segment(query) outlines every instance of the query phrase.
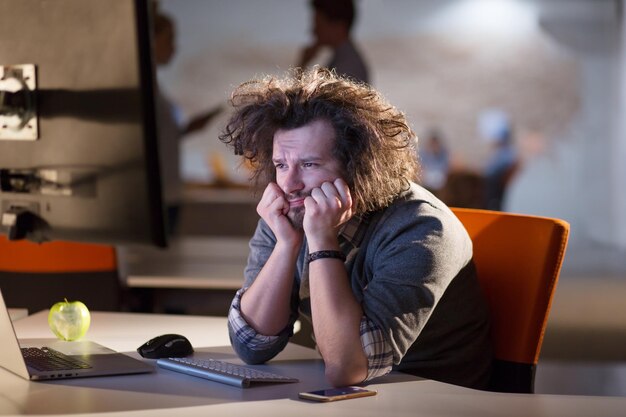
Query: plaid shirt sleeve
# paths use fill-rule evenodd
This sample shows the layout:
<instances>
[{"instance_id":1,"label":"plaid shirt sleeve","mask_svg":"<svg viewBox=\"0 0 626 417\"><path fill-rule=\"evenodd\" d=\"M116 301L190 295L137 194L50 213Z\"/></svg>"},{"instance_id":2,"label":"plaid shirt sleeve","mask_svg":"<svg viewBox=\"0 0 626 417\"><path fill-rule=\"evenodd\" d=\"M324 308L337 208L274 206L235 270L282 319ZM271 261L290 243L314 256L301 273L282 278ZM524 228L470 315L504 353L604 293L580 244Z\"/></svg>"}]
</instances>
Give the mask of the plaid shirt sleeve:
<instances>
[{"instance_id":1,"label":"plaid shirt sleeve","mask_svg":"<svg viewBox=\"0 0 626 417\"><path fill-rule=\"evenodd\" d=\"M392 368L393 360L392 350L387 344L381 330L370 320L363 316L360 325L360 333L361 343L368 360L368 371L366 380L370 380L374 378L382 376L390 372ZM280 342L281 336L268 336L257 333L245 320L241 315L240 308L241 298L246 289L240 289L236 294L232 302L228 317L229 322L239 342L245 345L252 350L256 350L260 351L265 350Z\"/></svg>"},{"instance_id":2,"label":"plaid shirt sleeve","mask_svg":"<svg viewBox=\"0 0 626 417\"><path fill-rule=\"evenodd\" d=\"M241 314L240 308L241 298L246 289L244 288L238 290L232 301L228 317L229 324L230 324L238 341L245 345L250 349L260 351L265 350L271 347L276 343L280 341L281 336L267 336L256 332L245 320Z\"/></svg>"},{"instance_id":3,"label":"plaid shirt sleeve","mask_svg":"<svg viewBox=\"0 0 626 417\"><path fill-rule=\"evenodd\" d=\"M393 355L391 347L386 342L383 333L377 325L366 317L364 315L361 320L360 329L360 336L362 345L368 361L368 371L366 380L370 380L385 375L391 371L393 363Z\"/></svg>"}]
</instances>

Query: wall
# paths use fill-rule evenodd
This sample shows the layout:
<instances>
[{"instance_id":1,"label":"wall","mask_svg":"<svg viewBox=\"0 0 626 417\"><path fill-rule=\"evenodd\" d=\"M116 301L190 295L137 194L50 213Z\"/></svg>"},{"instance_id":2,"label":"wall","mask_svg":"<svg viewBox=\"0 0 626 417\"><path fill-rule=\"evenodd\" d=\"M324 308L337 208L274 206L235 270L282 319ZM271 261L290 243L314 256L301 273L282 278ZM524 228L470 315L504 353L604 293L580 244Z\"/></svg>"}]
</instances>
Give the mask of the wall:
<instances>
[{"instance_id":1,"label":"wall","mask_svg":"<svg viewBox=\"0 0 626 417\"><path fill-rule=\"evenodd\" d=\"M616 99L614 123L615 129L613 137L613 141L615 149L612 153L612 158L611 163L612 171L611 176L614 180L612 184L612 192L615 198L614 210L612 214L612 221L619 226L616 228L617 234L616 241L621 249L626 250L626 220L624 215L626 212L626 194L624 190L626 186L626 117L623 116L626 114L626 26L624 23L623 15L624 11L622 5L622 15L621 24L619 61L617 66L617 73L615 85L617 86L618 96Z\"/></svg>"},{"instance_id":2,"label":"wall","mask_svg":"<svg viewBox=\"0 0 626 417\"><path fill-rule=\"evenodd\" d=\"M524 159L523 167L510 189L507 205L508 210L561 217L571 222L573 246L606 245L626 249L626 231L624 185L625 129L618 112L624 108L625 81L618 70L626 63L617 41L620 30L619 2L611 0L547 0L543 1L487 0L362 0L354 35L372 69L373 84L406 113L420 136L434 127L440 128L454 153L454 164L462 169L480 171L489 152L488 144L481 139L477 127L478 114L487 107L499 107L509 112L514 122L517 143ZM307 0L266 0L260 3L241 0L161 0L162 7L178 21L179 52L173 64L159 75L167 92L177 101L188 116L227 99L232 87L257 74L284 72L297 59L298 49L309 41L310 22ZM214 124L185 143L183 153L184 175L189 180L212 181L211 160L216 155L225 160L232 180L246 182L246 174L216 138L227 116L225 112Z\"/></svg>"},{"instance_id":3,"label":"wall","mask_svg":"<svg viewBox=\"0 0 626 417\"><path fill-rule=\"evenodd\" d=\"M508 210L560 216L572 223L572 246L582 246L598 244L620 247L621 243L616 232L624 221L615 214L623 180L613 174L616 166L624 165L615 156L620 143L624 143L623 135L615 130L614 125L620 118L615 105L619 98L618 80L622 78L618 71L620 51L618 42L620 19L614 2L591 2L577 1L568 8L554 6L563 2L558 2L543 9L542 24L547 35L573 55L580 69L579 83L581 102L577 114L563 131L556 135L556 146L549 151L530 160L526 168L516 180L510 191Z\"/></svg>"}]
</instances>

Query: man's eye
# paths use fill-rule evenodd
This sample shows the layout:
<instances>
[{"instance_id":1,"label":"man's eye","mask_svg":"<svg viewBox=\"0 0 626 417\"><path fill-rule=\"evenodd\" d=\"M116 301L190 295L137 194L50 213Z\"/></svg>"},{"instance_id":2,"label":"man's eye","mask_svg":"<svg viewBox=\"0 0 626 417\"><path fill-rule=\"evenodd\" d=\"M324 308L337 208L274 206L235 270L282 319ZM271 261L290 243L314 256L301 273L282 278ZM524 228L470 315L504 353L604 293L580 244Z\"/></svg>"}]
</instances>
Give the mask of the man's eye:
<instances>
[{"instance_id":1,"label":"man's eye","mask_svg":"<svg viewBox=\"0 0 626 417\"><path fill-rule=\"evenodd\" d=\"M285 165L281 163L276 163L275 166L276 169L280 169L284 168Z\"/></svg>"},{"instance_id":2,"label":"man's eye","mask_svg":"<svg viewBox=\"0 0 626 417\"><path fill-rule=\"evenodd\" d=\"M307 162L302 164L302 166L305 168L309 168L317 166L317 164L312 162Z\"/></svg>"}]
</instances>

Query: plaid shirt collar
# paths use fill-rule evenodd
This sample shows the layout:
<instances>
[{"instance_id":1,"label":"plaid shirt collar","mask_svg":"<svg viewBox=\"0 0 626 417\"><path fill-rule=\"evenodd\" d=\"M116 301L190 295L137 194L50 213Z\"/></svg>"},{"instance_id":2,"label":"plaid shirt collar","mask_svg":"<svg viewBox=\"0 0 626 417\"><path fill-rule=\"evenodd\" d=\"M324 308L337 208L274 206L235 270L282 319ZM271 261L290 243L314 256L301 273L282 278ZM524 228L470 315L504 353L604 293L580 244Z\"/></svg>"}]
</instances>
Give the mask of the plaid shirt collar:
<instances>
[{"instance_id":1,"label":"plaid shirt collar","mask_svg":"<svg viewBox=\"0 0 626 417\"><path fill-rule=\"evenodd\" d=\"M342 227L338 235L355 247L359 247L365 235L365 233L369 225L369 216L366 214L361 216L356 215L349 219Z\"/></svg>"}]
</instances>

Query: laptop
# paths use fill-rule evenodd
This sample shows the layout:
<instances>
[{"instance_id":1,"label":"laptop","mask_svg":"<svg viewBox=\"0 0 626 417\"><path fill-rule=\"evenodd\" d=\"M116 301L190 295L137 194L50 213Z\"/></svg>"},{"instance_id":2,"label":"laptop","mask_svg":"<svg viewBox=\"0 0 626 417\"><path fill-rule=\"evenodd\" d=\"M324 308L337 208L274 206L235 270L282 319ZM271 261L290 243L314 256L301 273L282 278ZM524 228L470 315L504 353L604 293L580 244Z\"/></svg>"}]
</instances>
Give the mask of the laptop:
<instances>
[{"instance_id":1,"label":"laptop","mask_svg":"<svg viewBox=\"0 0 626 417\"><path fill-rule=\"evenodd\" d=\"M111 375L119 375L145 373L153 372L155 368L151 365L93 342L80 340L69 342L52 338L48 339L26 339L18 341L6 306L0 290L0 366L17 375L30 380L48 380ZM52 360L52 369L46 369ZM72 362L71 367L67 362Z\"/></svg>"}]
</instances>

